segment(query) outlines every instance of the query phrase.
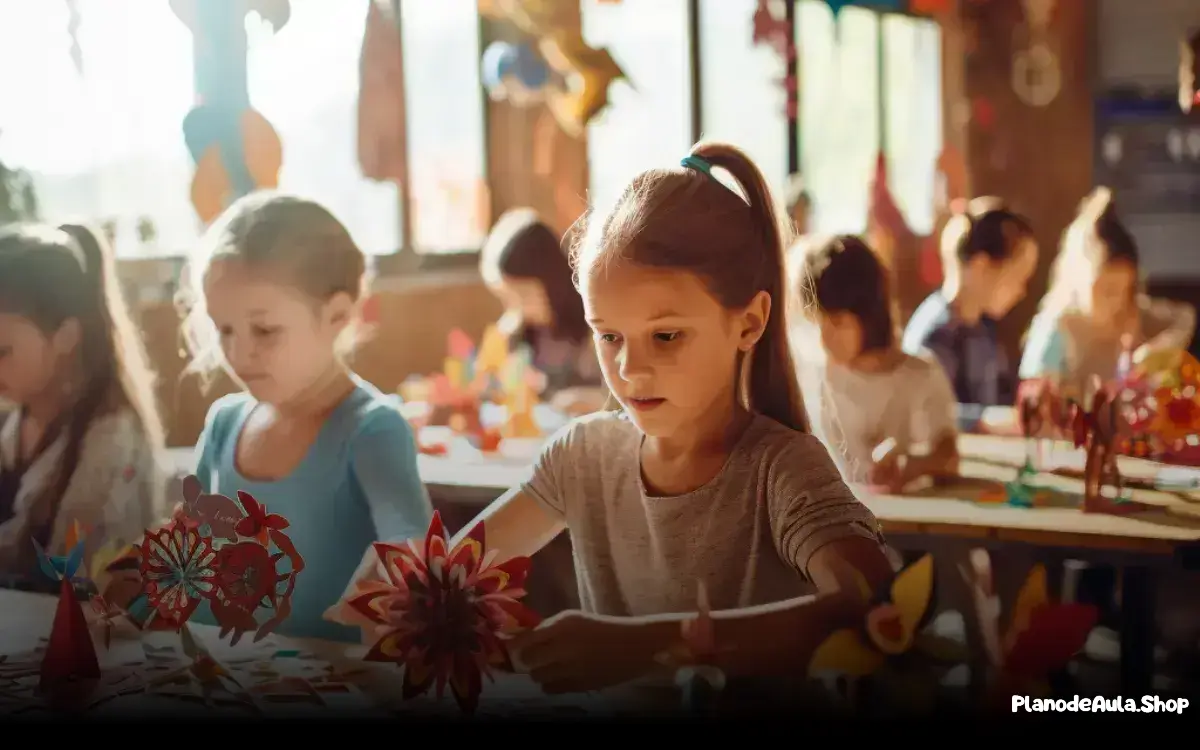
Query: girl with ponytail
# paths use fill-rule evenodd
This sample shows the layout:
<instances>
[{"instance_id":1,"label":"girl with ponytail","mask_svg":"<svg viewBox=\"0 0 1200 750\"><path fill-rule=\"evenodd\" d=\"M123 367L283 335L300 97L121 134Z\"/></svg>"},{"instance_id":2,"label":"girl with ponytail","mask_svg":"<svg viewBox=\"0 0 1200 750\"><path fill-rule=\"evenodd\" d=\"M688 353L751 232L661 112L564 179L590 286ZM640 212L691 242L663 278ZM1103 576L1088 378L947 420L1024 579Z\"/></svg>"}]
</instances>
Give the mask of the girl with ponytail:
<instances>
[{"instance_id":1,"label":"girl with ponytail","mask_svg":"<svg viewBox=\"0 0 1200 750\"><path fill-rule=\"evenodd\" d=\"M1151 298L1141 292L1139 273L1139 251L1132 235L1118 218L1109 188L1099 187L1082 202L1078 216L1067 229L1052 271L1048 291L1028 333L1020 367L1020 378L1047 378L1057 381L1070 394L1086 398L1089 385L1096 375L1106 382L1118 376L1123 356L1137 362L1150 352L1189 347L1195 332L1196 312L1190 304Z\"/></svg>"},{"instance_id":2,"label":"girl with ponytail","mask_svg":"<svg viewBox=\"0 0 1200 750\"><path fill-rule=\"evenodd\" d=\"M90 229L74 225L58 227L17 225L0 229L0 398L14 407L0 425L0 584L23 587L53 584L38 573L35 541L51 555L67 555L66 542L76 521L86 533L85 560L102 547L118 548L139 538L144 529L170 514L162 494L166 484L158 461L164 434L155 404L152 378L140 339L123 302L107 247Z\"/></svg>"},{"instance_id":3,"label":"girl with ponytail","mask_svg":"<svg viewBox=\"0 0 1200 750\"><path fill-rule=\"evenodd\" d=\"M730 647L726 673L754 673L797 666L840 623L861 614L857 580L879 585L891 575L877 521L845 484L825 446L810 432L788 343L781 225L761 172L742 151L728 144L700 143L675 168L650 170L634 178L611 210L588 221L572 254L574 272L605 380L620 409L577 418L549 440L526 482L505 494L481 513L489 543L506 556L532 555L565 529L572 538L582 611L565 612L512 642L515 657L548 692L587 690L625 681L656 669L655 657L671 648L702 587L716 614L717 641Z\"/></svg>"}]
</instances>

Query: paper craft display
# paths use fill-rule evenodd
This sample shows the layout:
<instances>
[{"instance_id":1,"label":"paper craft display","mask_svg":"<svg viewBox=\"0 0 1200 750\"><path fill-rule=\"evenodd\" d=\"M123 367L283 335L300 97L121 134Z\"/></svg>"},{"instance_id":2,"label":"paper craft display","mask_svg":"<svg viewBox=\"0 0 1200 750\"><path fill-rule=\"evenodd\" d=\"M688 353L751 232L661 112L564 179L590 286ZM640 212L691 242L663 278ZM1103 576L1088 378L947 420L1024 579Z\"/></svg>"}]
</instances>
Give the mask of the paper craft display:
<instances>
[{"instance_id":1,"label":"paper craft display","mask_svg":"<svg viewBox=\"0 0 1200 750\"><path fill-rule=\"evenodd\" d=\"M515 44L502 40L496 40L484 52L481 62L481 80L490 97L495 101L506 101L518 106L527 106L545 100L545 88L550 80L550 71L546 62L532 46L525 44Z\"/></svg>"},{"instance_id":2,"label":"paper craft display","mask_svg":"<svg viewBox=\"0 0 1200 750\"><path fill-rule=\"evenodd\" d=\"M546 379L533 367L529 347L522 346L510 352L507 339L496 326L490 326L485 332L478 349L465 333L455 328L448 336L448 354L442 371L425 378L411 378L402 385L400 391L405 401L425 403L429 408L427 416L414 422L414 427L433 426L449 426L456 434L465 435L474 447L484 452L495 452L504 438L539 437L542 433L532 416ZM484 427L479 411L487 400L506 406L506 420L500 427ZM418 449L427 454L441 454L446 452L445 446L420 444Z\"/></svg>"},{"instance_id":3,"label":"paper craft display","mask_svg":"<svg viewBox=\"0 0 1200 750\"><path fill-rule=\"evenodd\" d=\"M674 671L676 685L682 690L684 710L696 715L708 715L713 711L725 686L726 676L717 663L718 656L726 650L717 647L706 586L700 580L697 584L697 616L683 621L681 625L681 641L656 658L660 663Z\"/></svg>"},{"instance_id":4,"label":"paper craft display","mask_svg":"<svg viewBox=\"0 0 1200 750\"><path fill-rule=\"evenodd\" d=\"M34 539L41 571L52 580L59 580L59 595L48 643L41 663L39 691L53 700L60 696L67 699L87 694L101 676L98 660L86 617L75 591L76 576L82 564L84 552L84 539L78 539L66 557L48 555Z\"/></svg>"},{"instance_id":5,"label":"paper craft display","mask_svg":"<svg viewBox=\"0 0 1200 750\"><path fill-rule=\"evenodd\" d=\"M1039 564L1032 569L1018 594L1006 627L1001 627L1001 606L995 591L990 557L986 550L978 549L971 552L968 580L972 587L980 635L991 668L987 701L999 710L1009 711L1011 695L1047 696L1050 692L1049 678L1066 667L1071 658L1082 650L1099 617L1095 606L1076 603L1054 603L1049 599L1046 569Z\"/></svg>"},{"instance_id":6,"label":"paper craft display","mask_svg":"<svg viewBox=\"0 0 1200 750\"><path fill-rule=\"evenodd\" d=\"M1120 384L1124 415L1129 421L1129 435L1117 446L1121 453L1146 453L1160 461L1190 465L1200 465L1200 445L1193 445L1200 432L1200 364L1187 350L1171 349L1150 354L1132 367L1127 378Z\"/></svg>"},{"instance_id":7,"label":"paper craft display","mask_svg":"<svg viewBox=\"0 0 1200 750\"><path fill-rule=\"evenodd\" d=\"M383 580L360 581L344 603L371 623L368 632L374 643L365 657L366 661L391 662L404 667L402 695L407 701L434 689L440 700L448 683L460 708L469 714L477 708L483 676L493 679L492 669L512 670L512 664L503 638L537 625L541 618L518 601L527 594L524 587L530 568L530 558L518 556L496 564L497 551L486 549L484 523L480 523L451 550L439 513L435 512L425 539L399 544L377 542L374 546L385 576Z\"/></svg>"},{"instance_id":8,"label":"paper craft display","mask_svg":"<svg viewBox=\"0 0 1200 750\"><path fill-rule=\"evenodd\" d=\"M1117 463L1116 443L1127 424L1116 397L1104 388L1098 388L1093 397L1091 409L1087 410L1077 403L1071 405L1071 424L1075 447L1082 447L1085 451L1083 511L1121 515L1147 510L1146 505L1132 501L1123 483Z\"/></svg>"},{"instance_id":9,"label":"paper craft display","mask_svg":"<svg viewBox=\"0 0 1200 750\"><path fill-rule=\"evenodd\" d=\"M846 677L853 685L853 701L867 703L856 708L905 713L926 713L935 707L939 680L943 671L965 659L963 649L956 643L924 631L934 612L935 570L933 556L926 555L899 571L882 594L875 594L861 627L836 630L815 650L809 665L809 675L815 677L828 673Z\"/></svg>"},{"instance_id":10,"label":"paper craft display","mask_svg":"<svg viewBox=\"0 0 1200 750\"><path fill-rule=\"evenodd\" d=\"M582 137L588 124L609 104L608 92L613 82L626 79L625 73L607 50L589 47L578 30L564 30L542 38L539 47L543 57L565 80L564 88L549 93L547 100L552 112L564 131L575 137Z\"/></svg>"},{"instance_id":11,"label":"paper craft display","mask_svg":"<svg viewBox=\"0 0 1200 750\"><path fill-rule=\"evenodd\" d=\"M990 503L1001 503L1016 507L1030 508L1064 504L1065 500L1060 492L1040 484L1037 480L1038 474L1044 467L1043 441L1054 437L1061 432L1061 425L1065 419L1061 406L1062 402L1053 384L1044 380L1029 380L1021 383L1018 389L1018 414L1021 431L1026 443L1026 456L1014 479L1005 483L1001 489L983 493L979 502Z\"/></svg>"}]
</instances>

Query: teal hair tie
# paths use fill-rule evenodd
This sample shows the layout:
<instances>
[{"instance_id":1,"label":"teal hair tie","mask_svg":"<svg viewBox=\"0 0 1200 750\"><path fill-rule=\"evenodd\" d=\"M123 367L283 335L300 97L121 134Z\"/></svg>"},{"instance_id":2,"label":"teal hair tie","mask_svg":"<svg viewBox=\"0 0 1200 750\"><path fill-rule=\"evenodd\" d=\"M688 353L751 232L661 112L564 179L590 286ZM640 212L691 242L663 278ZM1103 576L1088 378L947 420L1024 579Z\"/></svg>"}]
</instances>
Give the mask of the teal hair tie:
<instances>
[{"instance_id":1,"label":"teal hair tie","mask_svg":"<svg viewBox=\"0 0 1200 750\"><path fill-rule=\"evenodd\" d=\"M695 155L689 155L680 160L680 165L703 173L711 178L713 177L712 172L712 165L705 160Z\"/></svg>"}]
</instances>

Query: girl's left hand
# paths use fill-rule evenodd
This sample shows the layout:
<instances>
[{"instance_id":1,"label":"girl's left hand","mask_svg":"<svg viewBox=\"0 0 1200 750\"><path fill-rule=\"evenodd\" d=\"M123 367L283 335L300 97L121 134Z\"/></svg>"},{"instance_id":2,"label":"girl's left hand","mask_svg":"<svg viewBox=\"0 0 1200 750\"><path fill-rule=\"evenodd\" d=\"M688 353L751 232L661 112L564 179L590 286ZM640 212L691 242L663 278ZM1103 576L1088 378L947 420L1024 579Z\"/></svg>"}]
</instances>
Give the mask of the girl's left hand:
<instances>
[{"instance_id":1,"label":"girl's left hand","mask_svg":"<svg viewBox=\"0 0 1200 750\"><path fill-rule=\"evenodd\" d=\"M597 617L578 611L565 611L545 621L537 628L515 636L508 644L517 671L526 673L548 693L553 694L596 690L627 682L643 676L654 669L655 650L641 623L628 623Z\"/></svg>"}]
</instances>

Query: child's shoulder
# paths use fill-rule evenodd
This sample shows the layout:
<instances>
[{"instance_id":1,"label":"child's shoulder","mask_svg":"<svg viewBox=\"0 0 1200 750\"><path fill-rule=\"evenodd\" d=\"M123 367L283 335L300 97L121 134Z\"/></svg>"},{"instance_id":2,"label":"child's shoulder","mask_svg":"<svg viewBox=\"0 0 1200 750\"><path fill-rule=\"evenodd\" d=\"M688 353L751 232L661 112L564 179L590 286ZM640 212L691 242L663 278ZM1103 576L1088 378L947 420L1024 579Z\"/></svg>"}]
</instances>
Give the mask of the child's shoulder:
<instances>
[{"instance_id":1,"label":"child's shoulder","mask_svg":"<svg viewBox=\"0 0 1200 750\"><path fill-rule=\"evenodd\" d=\"M640 432L623 410L605 410L574 418L555 432L547 442L547 450L558 452L568 451L576 455L600 456L598 452L607 447L621 446L632 440L640 440Z\"/></svg>"},{"instance_id":2,"label":"child's shoulder","mask_svg":"<svg viewBox=\"0 0 1200 750\"><path fill-rule=\"evenodd\" d=\"M914 311L903 331L902 346L905 351L915 351L926 346L942 331L950 328L953 321L949 304L940 290L934 292L921 303Z\"/></svg>"},{"instance_id":3,"label":"child's shoulder","mask_svg":"<svg viewBox=\"0 0 1200 750\"><path fill-rule=\"evenodd\" d=\"M337 423L333 425L335 430L341 432L346 439L351 440L358 436L383 433L411 433L411 427L401 412L402 400L398 395L385 393L369 382L356 377L354 390L350 393L331 417Z\"/></svg>"},{"instance_id":4,"label":"child's shoulder","mask_svg":"<svg viewBox=\"0 0 1200 750\"><path fill-rule=\"evenodd\" d=\"M829 453L823 442L815 434L795 430L764 415L758 414L749 428L749 434L739 443L739 450L757 460L780 465L796 465L802 467L815 462L822 464L829 459Z\"/></svg>"}]
</instances>

